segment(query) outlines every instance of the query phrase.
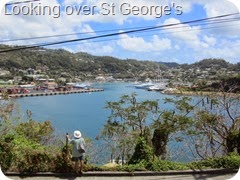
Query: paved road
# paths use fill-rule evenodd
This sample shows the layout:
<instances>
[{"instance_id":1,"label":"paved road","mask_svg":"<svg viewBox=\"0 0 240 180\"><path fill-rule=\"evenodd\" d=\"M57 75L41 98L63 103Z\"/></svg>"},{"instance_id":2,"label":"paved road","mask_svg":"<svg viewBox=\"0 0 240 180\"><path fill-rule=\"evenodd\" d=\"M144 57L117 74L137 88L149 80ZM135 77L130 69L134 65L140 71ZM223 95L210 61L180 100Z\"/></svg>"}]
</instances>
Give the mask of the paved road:
<instances>
[{"instance_id":1,"label":"paved road","mask_svg":"<svg viewBox=\"0 0 240 180\"><path fill-rule=\"evenodd\" d=\"M29 177L9 176L7 177L13 180L226 180L231 178L236 175L234 174L220 174L222 175L214 174L200 174L172 175L162 175L152 176L154 175L148 176L150 175L144 176L120 176L122 175L116 176L92 176L94 175L88 176L88 174L84 174L82 177L78 176L67 176L69 177L63 176L56 177L50 176L45 176L37 177L39 176Z\"/></svg>"}]
</instances>

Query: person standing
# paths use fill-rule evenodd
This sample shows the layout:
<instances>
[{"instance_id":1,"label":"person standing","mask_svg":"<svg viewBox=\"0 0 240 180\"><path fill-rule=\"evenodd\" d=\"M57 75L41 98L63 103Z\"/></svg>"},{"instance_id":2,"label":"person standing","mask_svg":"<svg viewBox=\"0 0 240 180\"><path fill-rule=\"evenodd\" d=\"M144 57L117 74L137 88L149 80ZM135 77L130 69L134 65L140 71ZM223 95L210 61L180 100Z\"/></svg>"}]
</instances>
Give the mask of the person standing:
<instances>
[{"instance_id":1,"label":"person standing","mask_svg":"<svg viewBox=\"0 0 240 180\"><path fill-rule=\"evenodd\" d=\"M77 173L79 169L80 171L78 172L82 173L83 166L84 160L84 154L86 153L82 152L79 152L79 147L82 147L84 150L85 143L84 139L81 135L81 132L79 130L75 130L77 131L74 131L73 136L74 134L74 138L72 139L71 140L69 136L67 133L66 138L67 138L69 143L72 144L72 160L74 163L74 168ZM80 168L80 169L77 168L81 167ZM79 165L80 162L80 167Z\"/></svg>"}]
</instances>

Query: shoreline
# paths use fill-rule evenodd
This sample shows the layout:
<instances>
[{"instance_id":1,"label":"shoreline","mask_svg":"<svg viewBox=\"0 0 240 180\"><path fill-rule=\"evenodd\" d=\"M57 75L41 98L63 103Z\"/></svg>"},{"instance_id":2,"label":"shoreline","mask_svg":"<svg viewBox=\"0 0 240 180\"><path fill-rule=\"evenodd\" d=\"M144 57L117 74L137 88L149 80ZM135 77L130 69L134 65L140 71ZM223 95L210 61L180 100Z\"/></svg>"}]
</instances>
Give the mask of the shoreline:
<instances>
[{"instance_id":1,"label":"shoreline","mask_svg":"<svg viewBox=\"0 0 240 180\"><path fill-rule=\"evenodd\" d=\"M42 96L60 95L74 94L79 93L83 93L100 92L105 90L101 89L97 89L93 88L91 89L83 89L77 90L63 91L59 91L43 92L28 93L20 94L9 94L8 97L13 98L27 97Z\"/></svg>"},{"instance_id":2,"label":"shoreline","mask_svg":"<svg viewBox=\"0 0 240 180\"><path fill-rule=\"evenodd\" d=\"M187 91L175 90L173 91L166 91L162 94L173 95L189 96L219 96L230 95L234 97L240 97L240 94L235 93L223 92L219 92L203 91Z\"/></svg>"}]
</instances>

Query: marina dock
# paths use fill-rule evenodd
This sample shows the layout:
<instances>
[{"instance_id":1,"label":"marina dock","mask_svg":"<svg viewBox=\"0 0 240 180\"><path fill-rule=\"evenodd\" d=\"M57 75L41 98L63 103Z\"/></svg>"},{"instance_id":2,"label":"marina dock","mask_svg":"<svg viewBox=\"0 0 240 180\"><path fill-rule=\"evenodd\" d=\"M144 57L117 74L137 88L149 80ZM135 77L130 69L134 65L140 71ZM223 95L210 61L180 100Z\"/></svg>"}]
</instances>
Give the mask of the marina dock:
<instances>
[{"instance_id":1,"label":"marina dock","mask_svg":"<svg viewBox=\"0 0 240 180\"><path fill-rule=\"evenodd\" d=\"M21 94L9 94L8 96L12 98L25 97L42 96L60 95L74 94L79 93L83 93L100 92L105 90L101 89L97 89L91 88L93 89L82 89L78 90L62 91L58 91L42 92L27 93Z\"/></svg>"}]
</instances>

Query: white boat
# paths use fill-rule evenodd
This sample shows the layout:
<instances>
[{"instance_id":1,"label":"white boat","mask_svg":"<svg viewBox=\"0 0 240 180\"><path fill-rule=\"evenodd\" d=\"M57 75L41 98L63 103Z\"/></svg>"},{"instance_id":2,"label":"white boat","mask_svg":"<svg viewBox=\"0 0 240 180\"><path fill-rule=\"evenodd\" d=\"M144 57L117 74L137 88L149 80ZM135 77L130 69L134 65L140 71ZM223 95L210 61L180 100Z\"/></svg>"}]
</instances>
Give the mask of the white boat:
<instances>
[{"instance_id":1,"label":"white boat","mask_svg":"<svg viewBox=\"0 0 240 180\"><path fill-rule=\"evenodd\" d=\"M154 85L147 88L148 91L162 91L166 89L166 84L164 83L158 83Z\"/></svg>"},{"instance_id":2,"label":"white boat","mask_svg":"<svg viewBox=\"0 0 240 180\"><path fill-rule=\"evenodd\" d=\"M162 91L166 89L167 83L163 81L162 75L160 69L158 65L158 73L155 80L156 83L151 86L150 86L146 89L149 91Z\"/></svg>"},{"instance_id":3,"label":"white boat","mask_svg":"<svg viewBox=\"0 0 240 180\"><path fill-rule=\"evenodd\" d=\"M148 87L155 85L151 82L146 83L138 84L134 85L135 88L140 89L145 89L150 88Z\"/></svg>"},{"instance_id":4,"label":"white boat","mask_svg":"<svg viewBox=\"0 0 240 180\"><path fill-rule=\"evenodd\" d=\"M75 88L85 89L90 88L90 83L76 83L76 84L72 86Z\"/></svg>"}]
</instances>

